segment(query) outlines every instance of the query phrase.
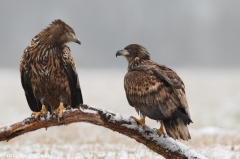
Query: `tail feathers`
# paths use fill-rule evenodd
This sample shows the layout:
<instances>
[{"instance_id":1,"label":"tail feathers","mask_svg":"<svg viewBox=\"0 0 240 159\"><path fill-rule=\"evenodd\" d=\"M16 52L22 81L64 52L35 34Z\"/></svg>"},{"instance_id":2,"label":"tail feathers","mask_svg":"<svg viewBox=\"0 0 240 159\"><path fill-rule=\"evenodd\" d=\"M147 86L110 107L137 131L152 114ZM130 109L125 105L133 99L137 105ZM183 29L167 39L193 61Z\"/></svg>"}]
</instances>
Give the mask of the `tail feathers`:
<instances>
[{"instance_id":1,"label":"tail feathers","mask_svg":"<svg viewBox=\"0 0 240 159\"><path fill-rule=\"evenodd\" d=\"M189 133L187 125L184 123L182 119L178 118L174 118L170 120L163 120L164 126L166 131L168 135L169 136L176 140L176 139L180 139L185 140L191 139L190 133Z\"/></svg>"},{"instance_id":2,"label":"tail feathers","mask_svg":"<svg viewBox=\"0 0 240 159\"><path fill-rule=\"evenodd\" d=\"M185 125L190 125L188 124L193 123L191 119L188 117L190 116L188 116L179 109L175 112L174 116L175 115L177 117L181 118L183 121Z\"/></svg>"}]
</instances>

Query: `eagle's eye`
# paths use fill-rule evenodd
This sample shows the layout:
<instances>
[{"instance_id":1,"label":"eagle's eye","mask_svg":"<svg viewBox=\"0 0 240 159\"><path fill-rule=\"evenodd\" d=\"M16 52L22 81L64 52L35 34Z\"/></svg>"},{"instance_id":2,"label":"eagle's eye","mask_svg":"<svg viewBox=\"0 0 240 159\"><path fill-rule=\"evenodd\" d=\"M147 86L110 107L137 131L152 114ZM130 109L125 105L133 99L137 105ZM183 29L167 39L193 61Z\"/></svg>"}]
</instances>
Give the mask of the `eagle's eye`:
<instances>
[{"instance_id":1,"label":"eagle's eye","mask_svg":"<svg viewBox=\"0 0 240 159\"><path fill-rule=\"evenodd\" d=\"M128 49L129 53L131 50L132 49Z\"/></svg>"}]
</instances>

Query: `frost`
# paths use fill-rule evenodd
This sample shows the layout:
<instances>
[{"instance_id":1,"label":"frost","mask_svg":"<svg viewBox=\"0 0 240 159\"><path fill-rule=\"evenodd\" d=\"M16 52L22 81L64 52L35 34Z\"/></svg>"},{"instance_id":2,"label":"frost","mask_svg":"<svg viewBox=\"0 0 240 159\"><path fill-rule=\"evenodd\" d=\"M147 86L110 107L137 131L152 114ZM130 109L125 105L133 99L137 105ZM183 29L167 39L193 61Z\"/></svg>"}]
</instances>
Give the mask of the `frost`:
<instances>
[{"instance_id":1,"label":"frost","mask_svg":"<svg viewBox=\"0 0 240 159\"><path fill-rule=\"evenodd\" d=\"M145 130L146 132L146 128L149 128L150 131L150 128L148 126L142 127L137 125L137 123L133 123L133 122L130 124L122 124L122 126L126 127L133 130L137 130L141 133L144 133L144 128ZM153 130L151 130L151 131L152 131Z\"/></svg>"},{"instance_id":2,"label":"frost","mask_svg":"<svg viewBox=\"0 0 240 159\"><path fill-rule=\"evenodd\" d=\"M115 120L117 121L121 121L122 120L130 122L130 117L126 115L122 115L117 113L116 114L114 117Z\"/></svg>"},{"instance_id":3,"label":"frost","mask_svg":"<svg viewBox=\"0 0 240 159\"><path fill-rule=\"evenodd\" d=\"M73 112L78 110L80 109L75 108L71 108L71 112L72 110Z\"/></svg>"},{"instance_id":4,"label":"frost","mask_svg":"<svg viewBox=\"0 0 240 159\"><path fill-rule=\"evenodd\" d=\"M69 109L63 110L63 113L72 112L79 110L78 108L73 108Z\"/></svg>"},{"instance_id":5,"label":"frost","mask_svg":"<svg viewBox=\"0 0 240 159\"><path fill-rule=\"evenodd\" d=\"M80 110L85 113L96 114L97 114L97 111L89 109L84 109L80 107Z\"/></svg>"},{"instance_id":6,"label":"frost","mask_svg":"<svg viewBox=\"0 0 240 159\"><path fill-rule=\"evenodd\" d=\"M216 127L211 126L207 126L207 127L202 128L198 131L202 134L211 134L212 135L221 133L222 134L226 133L226 134L230 132L223 129Z\"/></svg>"},{"instance_id":7,"label":"frost","mask_svg":"<svg viewBox=\"0 0 240 159\"><path fill-rule=\"evenodd\" d=\"M109 123L110 121L114 123L119 121L123 121L130 122L131 117L130 119L130 117L126 115L122 115L117 113L112 113L114 112L104 110L103 113L107 115L105 116L110 116Z\"/></svg>"},{"instance_id":8,"label":"frost","mask_svg":"<svg viewBox=\"0 0 240 159\"><path fill-rule=\"evenodd\" d=\"M108 111L104 111L106 112L115 114L115 112L111 110L106 110Z\"/></svg>"},{"instance_id":9,"label":"frost","mask_svg":"<svg viewBox=\"0 0 240 159\"><path fill-rule=\"evenodd\" d=\"M12 127L11 126L7 126L6 130L12 130Z\"/></svg>"},{"instance_id":10,"label":"frost","mask_svg":"<svg viewBox=\"0 0 240 159\"><path fill-rule=\"evenodd\" d=\"M40 117L41 122L42 121L46 120L46 118L44 117Z\"/></svg>"},{"instance_id":11,"label":"frost","mask_svg":"<svg viewBox=\"0 0 240 159\"><path fill-rule=\"evenodd\" d=\"M191 101L189 105L190 110L194 123L190 125L189 130L192 138L189 142L185 142L189 148L193 147L199 153L210 159L240 159L240 120L239 116L240 108L240 72L239 68L223 69L204 69L190 68L184 69L180 68L178 72L181 76L186 84L187 98ZM98 158L107 159L111 158L141 159L145 158L154 159L164 159L161 156L142 145L127 137L100 127L86 123L72 124L65 126L52 127L46 132L42 129L23 135L7 142L0 142L0 154L18 154L22 153L29 154L42 154L46 153L50 155L49 159L54 158L82 158L89 159ZM128 115L135 115L136 113L133 107L128 104L122 83L127 69L102 69L98 68L90 69L85 69L77 68L81 84L81 89L84 90L84 98L89 105L90 100L94 106L99 112L103 109L121 113ZM25 119L25 125L32 121L32 118L24 119L30 116L30 110L27 103L19 75L19 70L7 68L0 68L0 93L1 109L5 111L0 111L0 132L5 131L7 126ZM149 129L147 127L141 128L132 118L124 119L129 123L128 127L143 132ZM147 118L146 124L152 128L160 126L154 121ZM111 111L108 111L109 119L116 121L123 118L117 115L115 117L111 115ZM16 93L15 100L12 100L12 95ZM80 109L72 109L65 112L79 110ZM149 128L150 132L155 130ZM98 76L98 82L95 81ZM162 140L169 140L165 138Z\"/></svg>"},{"instance_id":12,"label":"frost","mask_svg":"<svg viewBox=\"0 0 240 159\"><path fill-rule=\"evenodd\" d=\"M156 141L157 144L162 146L164 148L172 151L173 152L181 152L186 156L189 158L193 158L195 157L203 159L207 158L199 154L194 150L192 150L188 148L184 145L183 144L176 141L170 137L161 135L161 136L158 135L156 129L152 129L149 127L145 125L144 127L139 126L135 125L132 125L124 124L121 126L124 126L130 129L136 130L140 133L147 139L154 141ZM145 132L147 131L148 133L146 134Z\"/></svg>"},{"instance_id":13,"label":"frost","mask_svg":"<svg viewBox=\"0 0 240 159\"><path fill-rule=\"evenodd\" d=\"M53 116L49 113L48 112L46 119L46 120L50 120L52 117Z\"/></svg>"}]
</instances>

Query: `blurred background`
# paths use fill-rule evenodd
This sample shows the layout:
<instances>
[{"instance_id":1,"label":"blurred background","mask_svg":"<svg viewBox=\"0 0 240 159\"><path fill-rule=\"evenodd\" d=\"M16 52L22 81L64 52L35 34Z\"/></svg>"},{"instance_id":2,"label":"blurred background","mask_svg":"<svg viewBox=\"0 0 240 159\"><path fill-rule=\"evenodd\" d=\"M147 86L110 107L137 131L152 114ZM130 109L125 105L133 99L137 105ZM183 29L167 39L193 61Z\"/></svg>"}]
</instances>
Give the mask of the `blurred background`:
<instances>
[{"instance_id":1,"label":"blurred background","mask_svg":"<svg viewBox=\"0 0 240 159\"><path fill-rule=\"evenodd\" d=\"M23 51L30 43L32 38L45 28L55 19L61 19L71 26L82 43L80 46L74 43L69 43L77 68L84 99L84 103L130 116L137 116L135 110L128 105L123 86L123 79L127 69L127 61L121 57L116 58L115 53L129 44L136 43L145 47L151 55L152 59L158 63L166 65L176 71L185 83L188 102L193 122L189 127L192 139L183 143L195 149L209 158L240 158L240 74L240 52L240 1L210 1L206 0L198 1L187 0L183 1L163 1L123 0L119 1L105 0L100 1L74 0L66 1L50 0L33 1L25 0L20 1L14 0L0 0L0 7L0 125L3 126L20 121L29 116L31 112L27 104L21 84L18 65ZM12 153L47 153L58 158L66 158L65 150L74 155L78 155L84 158L158 158L159 156L133 140L114 132L97 126L84 123L76 123L65 127L57 127L35 131L14 139L7 143L0 143L0 152L7 154ZM156 129L160 124L147 118L147 125Z\"/></svg>"},{"instance_id":2,"label":"blurred background","mask_svg":"<svg viewBox=\"0 0 240 159\"><path fill-rule=\"evenodd\" d=\"M129 0L117 1L106 0L100 1L62 1L52 0L32 1L2 0L0 3L0 21L1 19L0 32L1 53L0 64L1 67L17 67L21 55L26 46L30 44L32 38L49 25L54 19L61 19L71 26L75 31L82 44L81 46L70 44L78 67L122 67L125 63L121 60L114 59L115 52L129 44L134 43L140 44L147 48L156 61L172 66L179 66L220 67L240 66L239 60L240 56L239 52L240 46L240 18L239 1L209 1L205 0L201 1L157 1Z\"/></svg>"}]
</instances>

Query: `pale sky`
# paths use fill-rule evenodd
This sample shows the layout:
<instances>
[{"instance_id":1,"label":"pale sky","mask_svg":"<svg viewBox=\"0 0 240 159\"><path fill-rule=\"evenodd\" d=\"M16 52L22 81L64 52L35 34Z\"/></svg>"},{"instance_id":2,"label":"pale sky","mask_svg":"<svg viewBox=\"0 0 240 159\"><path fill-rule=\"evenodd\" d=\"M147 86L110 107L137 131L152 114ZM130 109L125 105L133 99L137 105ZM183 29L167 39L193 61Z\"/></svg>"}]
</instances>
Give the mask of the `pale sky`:
<instances>
[{"instance_id":1,"label":"pale sky","mask_svg":"<svg viewBox=\"0 0 240 159\"><path fill-rule=\"evenodd\" d=\"M65 1L54 0L50 1L46 0L37 1L21 0L0 0L0 67L8 67L17 68L23 51L30 43L32 38L49 25L54 19L62 19L74 29L77 36L81 41L82 45L78 45L74 43L69 44L72 51L73 56L78 67L86 68L91 67L111 67L109 68L121 67L126 68L127 63L124 59L115 57L116 51L122 49L129 44L136 43L146 47L154 61L172 67L189 67L193 66L208 67L239 67L240 51L240 1L207 1L209 0L195 1L190 0L182 1L164 1L154 0L150 1L138 0L128 0L114 1L110 0L92 1L86 0L79 1L75 0Z\"/></svg>"}]
</instances>

